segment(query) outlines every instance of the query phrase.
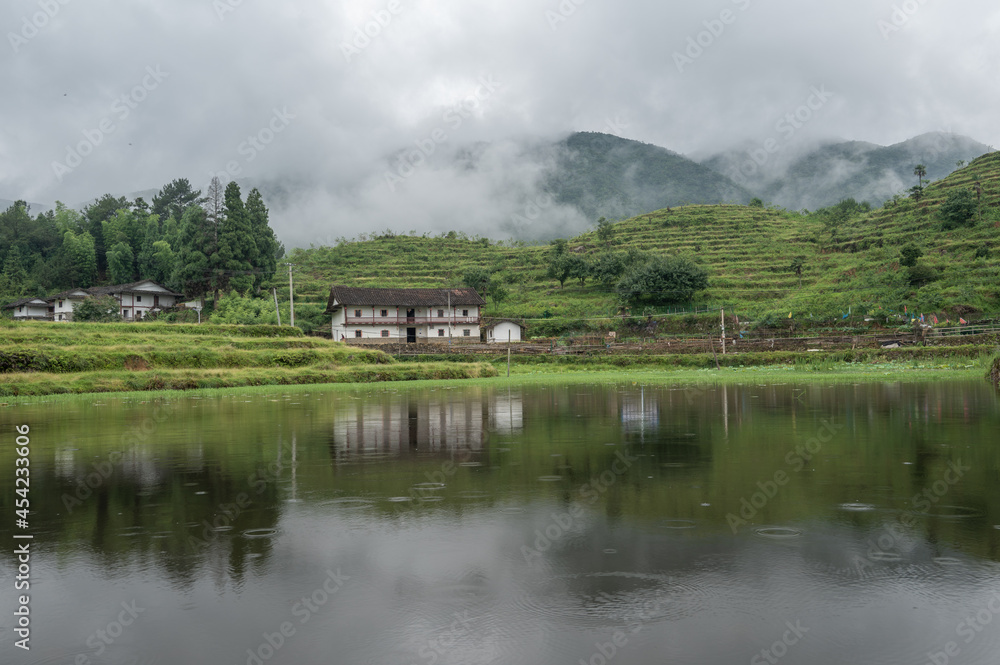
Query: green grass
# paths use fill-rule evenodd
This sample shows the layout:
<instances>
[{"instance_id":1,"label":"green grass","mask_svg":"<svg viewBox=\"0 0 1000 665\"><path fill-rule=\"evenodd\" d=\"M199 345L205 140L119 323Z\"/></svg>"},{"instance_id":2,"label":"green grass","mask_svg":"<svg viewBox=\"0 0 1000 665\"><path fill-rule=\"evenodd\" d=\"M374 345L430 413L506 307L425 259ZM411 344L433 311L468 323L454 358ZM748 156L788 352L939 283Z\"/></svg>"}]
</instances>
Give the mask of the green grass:
<instances>
[{"instance_id":1,"label":"green grass","mask_svg":"<svg viewBox=\"0 0 1000 665\"><path fill-rule=\"evenodd\" d=\"M249 386L392 381L426 378L438 380L496 375L496 371L486 363L452 363L440 361L402 364L381 351L352 348L338 342L304 337L298 329L267 326L202 326L123 324L122 325L31 323L4 323L0 345L0 396L135 391L179 390Z\"/></svg>"}]
</instances>

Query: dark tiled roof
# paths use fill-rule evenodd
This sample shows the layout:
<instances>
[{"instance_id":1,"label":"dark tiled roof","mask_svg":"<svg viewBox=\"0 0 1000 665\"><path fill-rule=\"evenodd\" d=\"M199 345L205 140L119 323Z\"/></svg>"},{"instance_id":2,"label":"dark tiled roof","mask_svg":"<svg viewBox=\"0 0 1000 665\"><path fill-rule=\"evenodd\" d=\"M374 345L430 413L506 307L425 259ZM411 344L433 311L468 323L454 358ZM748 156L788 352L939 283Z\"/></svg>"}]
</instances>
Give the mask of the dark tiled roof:
<instances>
[{"instance_id":1,"label":"dark tiled roof","mask_svg":"<svg viewBox=\"0 0 1000 665\"><path fill-rule=\"evenodd\" d=\"M29 297L4 305L3 309L10 309L25 305L36 301L42 305L47 305L45 299L33 297Z\"/></svg>"},{"instance_id":2,"label":"dark tiled roof","mask_svg":"<svg viewBox=\"0 0 1000 665\"><path fill-rule=\"evenodd\" d=\"M89 289L75 288L55 294L46 298L46 300L50 302L54 300L61 299L67 299L72 295L81 292L85 294L89 293Z\"/></svg>"},{"instance_id":3,"label":"dark tiled roof","mask_svg":"<svg viewBox=\"0 0 1000 665\"><path fill-rule=\"evenodd\" d=\"M165 288L158 284L150 280L141 280L141 281L125 284L100 287L93 287L86 290L95 295L109 295L119 293L146 293L162 295L171 295L183 298L183 294L166 290L146 289L138 288L142 285L148 283Z\"/></svg>"},{"instance_id":4,"label":"dark tiled roof","mask_svg":"<svg viewBox=\"0 0 1000 665\"><path fill-rule=\"evenodd\" d=\"M525 325L519 321L512 319L494 319L487 322L483 325L483 330L493 328L498 325L502 323L510 323L519 326L523 330L527 329Z\"/></svg>"},{"instance_id":5,"label":"dark tiled roof","mask_svg":"<svg viewBox=\"0 0 1000 665\"><path fill-rule=\"evenodd\" d=\"M327 314L333 311L334 301L344 306L440 306L449 304L449 297L451 305L486 305L485 301L473 288L433 289L422 288L416 289L348 287L344 286L332 286L328 303Z\"/></svg>"}]
</instances>

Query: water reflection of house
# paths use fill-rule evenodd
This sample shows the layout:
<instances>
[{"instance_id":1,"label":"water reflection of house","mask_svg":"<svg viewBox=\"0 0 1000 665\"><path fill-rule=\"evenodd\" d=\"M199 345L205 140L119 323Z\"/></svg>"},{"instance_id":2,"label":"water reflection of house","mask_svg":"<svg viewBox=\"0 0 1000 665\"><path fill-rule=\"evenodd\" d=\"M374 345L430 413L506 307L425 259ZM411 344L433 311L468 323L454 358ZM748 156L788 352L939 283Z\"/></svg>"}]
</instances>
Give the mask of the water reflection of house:
<instances>
[{"instance_id":1,"label":"water reflection of house","mask_svg":"<svg viewBox=\"0 0 1000 665\"><path fill-rule=\"evenodd\" d=\"M648 394L643 387L638 393L629 393L621 396L620 409L620 418L625 432L637 432L656 428L659 424L659 414L658 401L653 393Z\"/></svg>"},{"instance_id":2,"label":"water reflection of house","mask_svg":"<svg viewBox=\"0 0 1000 665\"><path fill-rule=\"evenodd\" d=\"M490 429L501 434L511 434L523 430L523 405L522 396L519 391L508 391L495 393L491 398L488 404Z\"/></svg>"},{"instance_id":3,"label":"water reflection of house","mask_svg":"<svg viewBox=\"0 0 1000 665\"><path fill-rule=\"evenodd\" d=\"M481 400L444 401L437 399L424 399L414 396L388 402L357 401L345 404L338 412L333 425L333 438L338 451L351 452L401 452L409 450L424 452L459 450L481 451L484 444L484 410Z\"/></svg>"}]
</instances>

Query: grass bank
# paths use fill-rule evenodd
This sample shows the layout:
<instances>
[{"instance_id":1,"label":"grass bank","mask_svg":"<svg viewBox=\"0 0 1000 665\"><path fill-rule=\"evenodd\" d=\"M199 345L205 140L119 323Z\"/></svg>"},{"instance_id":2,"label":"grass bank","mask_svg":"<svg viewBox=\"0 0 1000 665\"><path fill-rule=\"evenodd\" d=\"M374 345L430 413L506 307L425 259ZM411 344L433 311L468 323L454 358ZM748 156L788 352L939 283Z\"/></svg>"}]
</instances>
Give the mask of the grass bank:
<instances>
[{"instance_id":1,"label":"grass bank","mask_svg":"<svg viewBox=\"0 0 1000 665\"><path fill-rule=\"evenodd\" d=\"M490 364L480 362L462 363L438 359L417 363L401 363L379 350L356 349L337 342L303 337L300 329L270 326L223 326L199 325L4 323L0 332L0 396L137 391L183 390L278 385L458 379L494 376L498 373Z\"/></svg>"}]
</instances>

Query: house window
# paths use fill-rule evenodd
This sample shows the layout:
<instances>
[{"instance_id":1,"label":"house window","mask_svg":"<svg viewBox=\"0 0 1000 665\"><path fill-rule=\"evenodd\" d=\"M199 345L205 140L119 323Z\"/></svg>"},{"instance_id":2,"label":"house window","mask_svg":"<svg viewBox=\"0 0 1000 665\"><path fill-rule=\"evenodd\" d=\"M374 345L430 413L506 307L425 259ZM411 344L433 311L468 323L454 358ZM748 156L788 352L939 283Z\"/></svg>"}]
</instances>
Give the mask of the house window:
<instances>
[{"instance_id":1,"label":"house window","mask_svg":"<svg viewBox=\"0 0 1000 665\"><path fill-rule=\"evenodd\" d=\"M23 312L23 306L21 306L18 308L18 312Z\"/></svg>"},{"instance_id":2,"label":"house window","mask_svg":"<svg viewBox=\"0 0 1000 665\"><path fill-rule=\"evenodd\" d=\"M64 301L60 300L58 302L58 307L61 308L63 307L63 302Z\"/></svg>"},{"instance_id":3,"label":"house window","mask_svg":"<svg viewBox=\"0 0 1000 665\"><path fill-rule=\"evenodd\" d=\"M389 336L389 330L381 330L381 337L386 338L390 337Z\"/></svg>"},{"instance_id":4,"label":"house window","mask_svg":"<svg viewBox=\"0 0 1000 665\"><path fill-rule=\"evenodd\" d=\"M142 297L141 295L137 295L136 298L136 302L142 302Z\"/></svg>"},{"instance_id":5,"label":"house window","mask_svg":"<svg viewBox=\"0 0 1000 665\"><path fill-rule=\"evenodd\" d=\"M470 329L464 329L463 332L463 336L467 337L471 336L471 332Z\"/></svg>"},{"instance_id":6,"label":"house window","mask_svg":"<svg viewBox=\"0 0 1000 665\"><path fill-rule=\"evenodd\" d=\"M445 330L443 329L438 329L438 335L439 337L443 337L445 334Z\"/></svg>"},{"instance_id":7,"label":"house window","mask_svg":"<svg viewBox=\"0 0 1000 665\"><path fill-rule=\"evenodd\" d=\"M355 338L361 338L362 336L362 331L360 330L356 330L355 333Z\"/></svg>"},{"instance_id":8,"label":"house window","mask_svg":"<svg viewBox=\"0 0 1000 665\"><path fill-rule=\"evenodd\" d=\"M468 317L469 315L469 310L464 308L462 316L464 317Z\"/></svg>"},{"instance_id":9,"label":"house window","mask_svg":"<svg viewBox=\"0 0 1000 665\"><path fill-rule=\"evenodd\" d=\"M128 310L123 310L122 313L123 318L130 318L130 311Z\"/></svg>"},{"instance_id":10,"label":"house window","mask_svg":"<svg viewBox=\"0 0 1000 665\"><path fill-rule=\"evenodd\" d=\"M383 317L388 317L388 310L384 309L382 311L381 309L380 316ZM388 335L383 335L386 336Z\"/></svg>"},{"instance_id":11,"label":"house window","mask_svg":"<svg viewBox=\"0 0 1000 665\"><path fill-rule=\"evenodd\" d=\"M357 317L361 317L362 315L362 310L358 309L354 310L354 316ZM361 335L356 335L359 336Z\"/></svg>"},{"instance_id":12,"label":"house window","mask_svg":"<svg viewBox=\"0 0 1000 665\"><path fill-rule=\"evenodd\" d=\"M439 309L438 312L438 316L439 318L443 318L444 316L444 311L443 309Z\"/></svg>"}]
</instances>

